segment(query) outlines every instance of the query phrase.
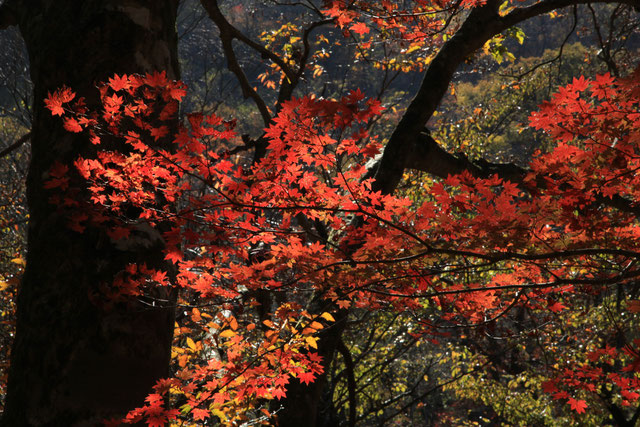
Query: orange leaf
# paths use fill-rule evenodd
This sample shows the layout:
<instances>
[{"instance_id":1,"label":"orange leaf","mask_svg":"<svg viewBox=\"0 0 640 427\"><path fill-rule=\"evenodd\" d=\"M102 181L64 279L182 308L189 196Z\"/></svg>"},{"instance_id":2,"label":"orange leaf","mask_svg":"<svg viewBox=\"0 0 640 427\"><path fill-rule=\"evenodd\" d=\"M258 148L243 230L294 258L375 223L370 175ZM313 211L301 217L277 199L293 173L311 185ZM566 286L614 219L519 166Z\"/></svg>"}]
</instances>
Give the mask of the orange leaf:
<instances>
[{"instance_id":1,"label":"orange leaf","mask_svg":"<svg viewBox=\"0 0 640 427\"><path fill-rule=\"evenodd\" d=\"M219 334L219 337L224 338L228 338L232 337L236 335L236 334L237 333L230 329L227 329L225 330Z\"/></svg>"},{"instance_id":2,"label":"orange leaf","mask_svg":"<svg viewBox=\"0 0 640 427\"><path fill-rule=\"evenodd\" d=\"M351 25L350 29L356 33L360 35L366 34L370 31L368 27L365 23L361 22L359 22L352 25Z\"/></svg>"},{"instance_id":3,"label":"orange leaf","mask_svg":"<svg viewBox=\"0 0 640 427\"><path fill-rule=\"evenodd\" d=\"M235 331L238 327L238 323L235 317L231 317L229 323L230 328Z\"/></svg>"}]
</instances>

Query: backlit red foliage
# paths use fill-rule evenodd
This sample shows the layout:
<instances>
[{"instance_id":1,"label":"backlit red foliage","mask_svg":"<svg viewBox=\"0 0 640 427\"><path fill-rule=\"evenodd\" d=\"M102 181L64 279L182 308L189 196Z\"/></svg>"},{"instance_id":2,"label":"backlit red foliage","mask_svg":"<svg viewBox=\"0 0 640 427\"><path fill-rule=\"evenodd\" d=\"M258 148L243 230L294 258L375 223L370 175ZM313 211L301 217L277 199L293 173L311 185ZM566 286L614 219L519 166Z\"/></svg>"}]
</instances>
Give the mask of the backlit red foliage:
<instances>
[{"instance_id":1,"label":"backlit red foliage","mask_svg":"<svg viewBox=\"0 0 640 427\"><path fill-rule=\"evenodd\" d=\"M197 422L213 415L211 408L223 408L229 416L248 410L258 399L282 399L291 380L310 383L323 371L322 360L316 353L318 332L333 322L328 312L310 313L300 303L299 295L321 292L329 312L337 306L422 312L426 304L435 305L438 317L417 318L427 336L442 322L458 325L484 324L519 306L552 316L572 307L574 294L597 294L605 284L624 282L639 276L640 232L635 201L640 200L640 97L636 77L619 81L608 75L574 80L531 116L531 125L549 133L558 143L552 151L536 154L521 182L508 182L496 175L480 179L466 172L426 187L420 201L372 191L372 178L364 179L367 163L381 148L380 142L366 131L366 123L381 112L380 104L356 90L338 101L308 97L287 101L265 132L269 153L253 166L241 164L229 149L239 143L233 122L214 115L191 114L177 129L173 125L184 86L158 73L145 76L115 76L100 88L104 110L89 112L67 87L50 95L46 107L63 118L67 130L84 133L96 144L106 146L93 158L78 158L72 167L86 180L92 203L86 206L67 196L69 165L56 165L49 173L53 201L74 211L70 227L80 233L88 224L106 227L110 238L123 243L162 223L167 259L177 268L175 276L144 265L132 265L120 274L109 295L140 294L151 286L177 286L221 306L217 316L207 320L194 312L192 317L203 325L202 341L187 340L188 351L206 353L206 363L184 362L174 377L159 382L143 407L129 413L128 422L144 419L151 425L163 425L180 414L166 405L166 397L180 393L187 401L185 408ZM544 384L544 391L569 404L578 414L590 409L574 392L594 392L605 383L616 389L627 404L638 400L638 344L624 349L624 363L610 363L623 357L611 346L587 353L583 364L558 370L556 377ZM240 304L256 304L249 295L258 290L282 291L283 301L259 323L238 314ZM328 13L362 36L368 32L336 1ZM321 222L328 236L312 233L309 223Z\"/></svg>"}]
</instances>

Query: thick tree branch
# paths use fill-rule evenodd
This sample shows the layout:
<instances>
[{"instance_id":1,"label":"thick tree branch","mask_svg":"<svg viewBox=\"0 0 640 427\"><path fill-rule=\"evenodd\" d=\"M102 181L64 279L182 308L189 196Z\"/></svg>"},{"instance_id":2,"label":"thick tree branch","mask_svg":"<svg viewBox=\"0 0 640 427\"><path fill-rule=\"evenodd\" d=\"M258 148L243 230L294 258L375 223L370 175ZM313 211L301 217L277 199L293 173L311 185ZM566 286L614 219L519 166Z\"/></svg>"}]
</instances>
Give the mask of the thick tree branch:
<instances>
[{"instance_id":1,"label":"thick tree branch","mask_svg":"<svg viewBox=\"0 0 640 427\"><path fill-rule=\"evenodd\" d=\"M630 425L634 426L637 424L638 420L640 417L640 405L639 405L634 412L634 413L630 421Z\"/></svg>"},{"instance_id":2,"label":"thick tree branch","mask_svg":"<svg viewBox=\"0 0 640 427\"><path fill-rule=\"evenodd\" d=\"M435 141L425 129L420 133L414 148L414 152L407 156L405 168L417 170L445 179L450 175L456 175L468 170L474 177L485 178L496 175L505 180L519 185L522 190L527 190L522 184L528 170L511 163L492 163L482 159L472 162L462 153L450 154ZM620 211L640 216L640 206L621 196L615 195L608 197L596 195L595 202L601 205L611 207Z\"/></svg>"},{"instance_id":3,"label":"thick tree branch","mask_svg":"<svg viewBox=\"0 0 640 427\"><path fill-rule=\"evenodd\" d=\"M463 153L451 154L444 150L430 135L425 128L416 139L415 152L407 158L406 164L406 168L422 171L441 178L445 178L450 175L454 175L467 171L477 177L488 177L495 174L506 180L516 183L521 183L527 171L524 169L514 164L506 163L502 164L489 162L483 159L473 162L468 159Z\"/></svg>"},{"instance_id":4,"label":"thick tree branch","mask_svg":"<svg viewBox=\"0 0 640 427\"><path fill-rule=\"evenodd\" d=\"M586 0L545 0L530 6L516 9L505 16L500 16L498 12L499 0L488 0L484 6L472 10L455 35L444 44L425 72L421 86L389 139L382 156L375 168L375 178L374 189L389 193L393 192L399 183L406 168L413 167L423 170L428 169L436 174L441 174L446 170L474 169L464 159L447 156L439 147L428 148L421 146L424 142L420 134L439 105L459 65L468 57L483 46L491 38L509 28L525 20L560 8L590 2ZM603 1L605 3L621 3L638 6L640 0L624 0L620 2ZM439 156L439 159L417 159L418 154Z\"/></svg>"},{"instance_id":5,"label":"thick tree branch","mask_svg":"<svg viewBox=\"0 0 640 427\"><path fill-rule=\"evenodd\" d=\"M392 193L397 186L407 165L407 159L415 155L418 148L420 133L440 103L458 66L472 53L483 46L486 41L500 32L500 17L498 13L499 0L490 0L483 6L472 10L467 18L453 37L445 43L431 63L425 73L421 86L389 139L379 163L375 177L374 190L380 190L384 193Z\"/></svg>"}]
</instances>

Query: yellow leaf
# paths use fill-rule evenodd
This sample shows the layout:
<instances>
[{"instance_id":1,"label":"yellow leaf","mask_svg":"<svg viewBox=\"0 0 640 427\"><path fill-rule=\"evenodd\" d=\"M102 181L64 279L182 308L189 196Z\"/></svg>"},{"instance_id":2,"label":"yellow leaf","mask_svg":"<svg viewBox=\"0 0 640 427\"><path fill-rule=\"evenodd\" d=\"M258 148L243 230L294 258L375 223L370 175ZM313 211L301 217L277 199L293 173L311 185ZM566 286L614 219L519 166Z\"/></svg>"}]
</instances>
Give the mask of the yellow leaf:
<instances>
[{"instance_id":1,"label":"yellow leaf","mask_svg":"<svg viewBox=\"0 0 640 427\"><path fill-rule=\"evenodd\" d=\"M227 417L226 413L219 409L214 409L210 411L212 415L217 417L223 422L227 421L228 417Z\"/></svg>"},{"instance_id":2,"label":"yellow leaf","mask_svg":"<svg viewBox=\"0 0 640 427\"><path fill-rule=\"evenodd\" d=\"M305 340L308 345L316 349L318 348L317 345L317 338L313 337L306 337Z\"/></svg>"},{"instance_id":3,"label":"yellow leaf","mask_svg":"<svg viewBox=\"0 0 640 427\"><path fill-rule=\"evenodd\" d=\"M191 350L196 351L196 345L192 338L188 337L187 336L186 343L187 341L187 345Z\"/></svg>"},{"instance_id":4,"label":"yellow leaf","mask_svg":"<svg viewBox=\"0 0 640 427\"><path fill-rule=\"evenodd\" d=\"M420 45L413 45L404 53L406 54L410 54L420 49Z\"/></svg>"},{"instance_id":5,"label":"yellow leaf","mask_svg":"<svg viewBox=\"0 0 640 427\"><path fill-rule=\"evenodd\" d=\"M320 317L324 318L326 320L331 322L335 322L335 320L333 316L329 313L326 312L322 313Z\"/></svg>"}]
</instances>

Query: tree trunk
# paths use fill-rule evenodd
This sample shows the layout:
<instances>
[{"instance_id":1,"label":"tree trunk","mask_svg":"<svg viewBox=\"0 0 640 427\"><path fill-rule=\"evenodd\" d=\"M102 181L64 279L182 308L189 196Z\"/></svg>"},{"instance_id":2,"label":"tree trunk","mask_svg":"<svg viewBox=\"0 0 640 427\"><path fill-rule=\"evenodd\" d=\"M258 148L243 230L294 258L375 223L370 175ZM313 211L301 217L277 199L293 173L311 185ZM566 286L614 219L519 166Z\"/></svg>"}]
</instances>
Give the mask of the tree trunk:
<instances>
[{"instance_id":1,"label":"tree trunk","mask_svg":"<svg viewBox=\"0 0 640 427\"><path fill-rule=\"evenodd\" d=\"M18 295L17 332L12 352L5 411L0 424L4 426L98 426L104 418L123 417L130 409L141 405L157 379L168 375L174 315L171 301L159 307L151 296L112 303L99 292L130 262L144 262L151 267L163 265L163 244L159 231L153 230L135 240L137 245L116 244L98 227L88 227L81 233L68 229L68 213L48 201L52 192L44 188L48 170L55 161L68 165L73 182L81 186L81 180L73 171L72 161L80 155L90 156L95 149L84 135L69 134L44 106L43 98L63 85L69 86L94 109L99 100L95 84L116 73L126 74L165 70L170 78L178 78L176 22L177 0L31 0L8 0L6 5L14 15L28 49L34 92L32 156L27 184L29 220L27 265ZM83 191L74 197L87 197Z\"/></svg>"},{"instance_id":2,"label":"tree trunk","mask_svg":"<svg viewBox=\"0 0 640 427\"><path fill-rule=\"evenodd\" d=\"M276 413L278 427L328 427L336 425L332 403L323 401L323 393L327 384L327 375L329 371L346 325L348 310L340 309L332 313L336 322L319 333L318 348L317 352L323 359L324 372L314 382L307 385L301 383L296 379L292 379L287 388L286 397L281 401L272 401L271 410Z\"/></svg>"}]
</instances>

